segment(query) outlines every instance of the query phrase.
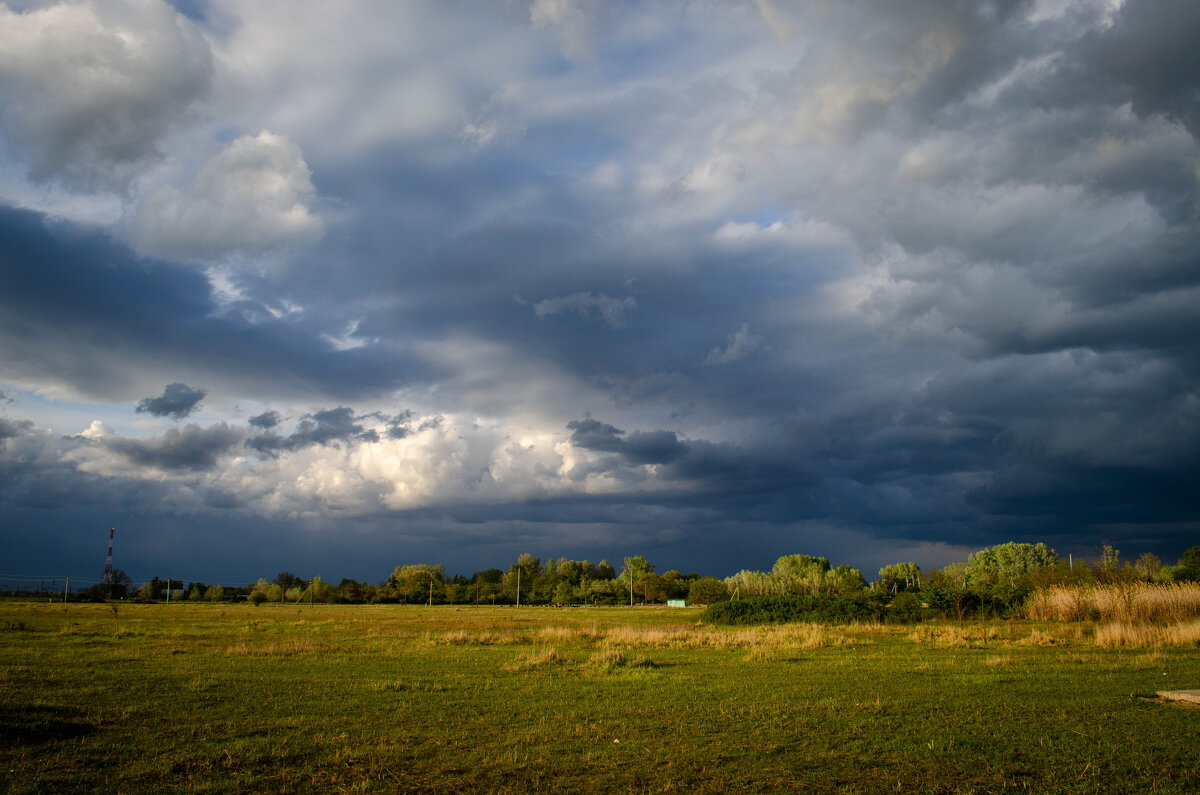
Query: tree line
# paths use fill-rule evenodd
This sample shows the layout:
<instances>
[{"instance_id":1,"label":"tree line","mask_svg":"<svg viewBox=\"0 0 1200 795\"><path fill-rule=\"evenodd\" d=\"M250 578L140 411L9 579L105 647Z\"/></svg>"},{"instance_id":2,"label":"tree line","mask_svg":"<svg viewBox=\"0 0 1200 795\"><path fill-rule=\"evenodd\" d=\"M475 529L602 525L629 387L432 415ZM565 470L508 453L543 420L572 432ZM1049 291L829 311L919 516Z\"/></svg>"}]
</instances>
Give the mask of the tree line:
<instances>
[{"instance_id":1,"label":"tree line","mask_svg":"<svg viewBox=\"0 0 1200 795\"><path fill-rule=\"evenodd\" d=\"M750 597L803 596L870 600L896 611L923 607L936 613L959 618L980 613L1003 614L1023 605L1034 588L1060 584L1200 581L1200 545L1188 549L1175 565L1166 565L1155 555L1146 553L1133 562L1121 561L1119 551L1105 544L1097 562L1066 560L1044 544L1010 542L974 552L963 562L925 569L910 561L884 565L870 582L858 570L846 565L833 566L827 558L798 554L780 556L770 571L740 571L724 579L671 569L660 573L643 555L624 557L620 571L605 559L597 563L563 557L544 560L525 552L506 569L488 568L469 575L447 575L444 564L401 564L385 580L374 584L347 578L333 584L317 576L307 580L287 571L242 587L154 578L135 589L123 573L110 588L96 587L93 598L182 599L190 601L313 602L341 604L466 604L579 605L662 604L674 599L704 605Z\"/></svg>"}]
</instances>

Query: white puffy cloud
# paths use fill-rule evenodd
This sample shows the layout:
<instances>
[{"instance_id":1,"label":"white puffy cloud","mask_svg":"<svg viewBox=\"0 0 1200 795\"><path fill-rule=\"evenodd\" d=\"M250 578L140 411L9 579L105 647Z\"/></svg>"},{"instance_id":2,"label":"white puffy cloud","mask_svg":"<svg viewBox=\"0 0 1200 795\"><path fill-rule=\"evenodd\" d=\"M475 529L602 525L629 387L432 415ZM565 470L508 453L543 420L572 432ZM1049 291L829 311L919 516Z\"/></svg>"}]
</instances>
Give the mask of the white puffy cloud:
<instances>
[{"instance_id":1,"label":"white puffy cloud","mask_svg":"<svg viewBox=\"0 0 1200 795\"><path fill-rule=\"evenodd\" d=\"M160 144L171 129L187 116L194 103L208 92L213 76L213 61L208 45L192 24L164 3L109 1L62 3L21 12L0 4L0 93L4 98L0 129L16 150L28 158L32 180L58 180L77 189L123 188L147 163L158 157Z\"/></svg>"},{"instance_id":2,"label":"white puffy cloud","mask_svg":"<svg viewBox=\"0 0 1200 795\"><path fill-rule=\"evenodd\" d=\"M202 167L191 184L182 189L162 184L146 192L131 223L131 237L140 250L153 255L186 259L214 259L235 251L258 254L280 245L309 243L323 234L323 223L311 208L317 196L301 148L283 136L264 130L255 136L244 136L235 140Z\"/></svg>"}]
</instances>

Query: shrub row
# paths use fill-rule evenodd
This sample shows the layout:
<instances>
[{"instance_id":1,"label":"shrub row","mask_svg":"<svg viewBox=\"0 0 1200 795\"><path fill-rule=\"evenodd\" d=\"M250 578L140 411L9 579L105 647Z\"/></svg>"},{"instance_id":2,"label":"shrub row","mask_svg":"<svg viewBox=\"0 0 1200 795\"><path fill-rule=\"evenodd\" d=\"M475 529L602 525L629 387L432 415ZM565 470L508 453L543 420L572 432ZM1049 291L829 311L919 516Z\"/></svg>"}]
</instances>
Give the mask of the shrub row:
<instances>
[{"instance_id":1,"label":"shrub row","mask_svg":"<svg viewBox=\"0 0 1200 795\"><path fill-rule=\"evenodd\" d=\"M883 605L876 601L861 597L830 595L806 595L802 596L756 596L711 605L702 616L702 620L715 624L729 625L796 622L812 622L828 624L838 624L856 622L883 621L887 615Z\"/></svg>"}]
</instances>

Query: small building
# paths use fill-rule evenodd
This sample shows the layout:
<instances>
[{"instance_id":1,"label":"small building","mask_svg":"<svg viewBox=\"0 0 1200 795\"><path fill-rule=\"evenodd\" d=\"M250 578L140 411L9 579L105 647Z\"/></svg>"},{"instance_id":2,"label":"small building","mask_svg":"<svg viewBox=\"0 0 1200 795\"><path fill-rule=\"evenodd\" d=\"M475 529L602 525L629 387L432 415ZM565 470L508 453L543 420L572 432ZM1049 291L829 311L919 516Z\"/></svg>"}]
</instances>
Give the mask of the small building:
<instances>
[{"instance_id":1,"label":"small building","mask_svg":"<svg viewBox=\"0 0 1200 795\"><path fill-rule=\"evenodd\" d=\"M680 599L671 599L667 601L667 606L671 608L681 608L686 607L686 600Z\"/></svg>"}]
</instances>

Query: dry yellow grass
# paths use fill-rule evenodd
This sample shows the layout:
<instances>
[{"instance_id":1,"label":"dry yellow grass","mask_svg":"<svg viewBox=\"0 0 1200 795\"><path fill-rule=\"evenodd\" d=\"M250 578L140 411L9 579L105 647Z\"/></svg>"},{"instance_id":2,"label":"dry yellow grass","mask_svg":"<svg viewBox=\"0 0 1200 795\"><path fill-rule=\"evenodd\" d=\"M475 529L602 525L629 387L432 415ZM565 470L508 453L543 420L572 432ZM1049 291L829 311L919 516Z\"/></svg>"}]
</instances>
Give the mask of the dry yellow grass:
<instances>
[{"instance_id":1,"label":"dry yellow grass","mask_svg":"<svg viewBox=\"0 0 1200 795\"><path fill-rule=\"evenodd\" d=\"M1104 648L1144 648L1200 646L1200 620L1193 620L1163 626L1122 622L1114 622L1097 626L1095 634L1095 645Z\"/></svg>"},{"instance_id":2,"label":"dry yellow grass","mask_svg":"<svg viewBox=\"0 0 1200 795\"><path fill-rule=\"evenodd\" d=\"M1112 622L1176 622L1200 616L1200 583L1163 584L1141 583L1119 583L1106 585L1052 586L1035 590L1025 607L1030 618L1047 621L1081 621L1091 619Z\"/></svg>"},{"instance_id":3,"label":"dry yellow grass","mask_svg":"<svg viewBox=\"0 0 1200 795\"><path fill-rule=\"evenodd\" d=\"M565 662L554 647L539 648L520 654L515 662L504 667L509 671L521 671L549 666L558 665Z\"/></svg>"}]
</instances>

